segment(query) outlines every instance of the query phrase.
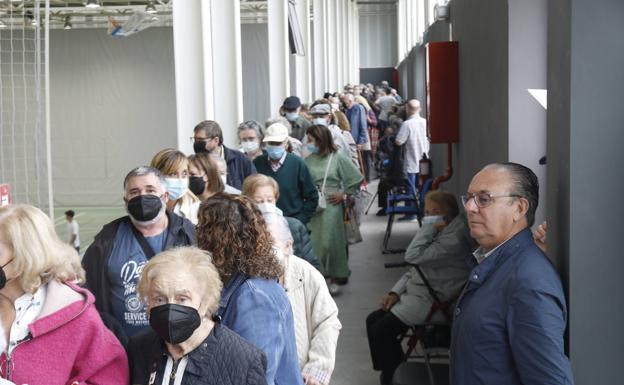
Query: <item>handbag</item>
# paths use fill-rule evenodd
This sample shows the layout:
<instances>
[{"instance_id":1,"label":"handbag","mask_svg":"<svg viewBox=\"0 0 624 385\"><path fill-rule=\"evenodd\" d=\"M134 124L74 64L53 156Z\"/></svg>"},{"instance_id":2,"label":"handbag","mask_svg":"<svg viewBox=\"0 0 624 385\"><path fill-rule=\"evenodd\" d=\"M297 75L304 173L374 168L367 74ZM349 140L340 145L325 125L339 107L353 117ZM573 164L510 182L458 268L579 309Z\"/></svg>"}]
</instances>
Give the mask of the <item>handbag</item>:
<instances>
[{"instance_id":1,"label":"handbag","mask_svg":"<svg viewBox=\"0 0 624 385\"><path fill-rule=\"evenodd\" d=\"M344 212L344 221L345 236L348 244L350 245L362 242L363 240L360 230L360 228L355 211L355 205L346 205Z\"/></svg>"},{"instance_id":2,"label":"handbag","mask_svg":"<svg viewBox=\"0 0 624 385\"><path fill-rule=\"evenodd\" d=\"M318 202L317 211L324 210L327 206L327 202L325 194L325 187L329 169L330 167L333 156L333 153L331 153L327 164L323 181L321 189L318 192Z\"/></svg>"}]
</instances>

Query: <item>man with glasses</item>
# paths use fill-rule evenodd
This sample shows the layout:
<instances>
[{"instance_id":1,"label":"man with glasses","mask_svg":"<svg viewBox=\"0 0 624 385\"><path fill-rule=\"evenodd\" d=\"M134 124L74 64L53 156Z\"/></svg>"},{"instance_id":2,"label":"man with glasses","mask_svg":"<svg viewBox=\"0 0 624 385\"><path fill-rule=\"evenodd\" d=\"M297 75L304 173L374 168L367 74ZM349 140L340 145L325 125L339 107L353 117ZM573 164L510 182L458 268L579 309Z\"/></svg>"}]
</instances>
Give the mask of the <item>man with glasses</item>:
<instances>
[{"instance_id":1,"label":"man with glasses","mask_svg":"<svg viewBox=\"0 0 624 385\"><path fill-rule=\"evenodd\" d=\"M223 143L223 135L220 125L215 121L207 120L199 123L194 129L194 134L191 138L195 154L206 153L223 158L227 165L227 185L234 187L238 190L242 190L242 184L245 178L250 175L256 174L256 170L252 162L241 152L227 148Z\"/></svg>"},{"instance_id":2,"label":"man with glasses","mask_svg":"<svg viewBox=\"0 0 624 385\"><path fill-rule=\"evenodd\" d=\"M480 246L470 258L469 264L472 270L454 311L450 365L451 383L455 385L488 384L573 384L569 360L564 353L564 336L567 314L566 303L560 278L549 260L534 243L531 231L538 202L538 179L530 169L515 163L495 163L487 166L473 177L466 195L462 197L471 235Z\"/></svg>"}]
</instances>

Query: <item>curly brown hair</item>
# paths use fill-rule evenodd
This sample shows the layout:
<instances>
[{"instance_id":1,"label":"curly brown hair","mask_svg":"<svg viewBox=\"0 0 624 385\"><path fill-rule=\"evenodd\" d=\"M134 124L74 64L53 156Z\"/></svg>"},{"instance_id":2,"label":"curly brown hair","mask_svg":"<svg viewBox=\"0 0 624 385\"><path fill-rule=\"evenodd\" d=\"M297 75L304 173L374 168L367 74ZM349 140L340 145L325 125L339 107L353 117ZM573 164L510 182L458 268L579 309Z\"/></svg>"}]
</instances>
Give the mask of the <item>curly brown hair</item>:
<instances>
[{"instance_id":1,"label":"curly brown hair","mask_svg":"<svg viewBox=\"0 0 624 385\"><path fill-rule=\"evenodd\" d=\"M248 197L219 193L201 204L198 215L197 238L198 247L212 253L214 266L216 266L223 281L227 282L232 275L238 272L254 277L269 279L276 279L283 274L283 269L277 258L272 246L272 239L261 213Z\"/></svg>"}]
</instances>

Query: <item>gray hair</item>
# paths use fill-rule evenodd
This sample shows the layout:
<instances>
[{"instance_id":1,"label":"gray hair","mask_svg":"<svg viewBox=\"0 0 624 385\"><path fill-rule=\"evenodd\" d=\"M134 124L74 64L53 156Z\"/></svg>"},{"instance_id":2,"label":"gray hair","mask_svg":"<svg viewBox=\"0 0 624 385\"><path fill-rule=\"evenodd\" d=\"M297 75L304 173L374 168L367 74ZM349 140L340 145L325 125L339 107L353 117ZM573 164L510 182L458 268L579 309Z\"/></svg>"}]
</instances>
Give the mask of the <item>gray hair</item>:
<instances>
[{"instance_id":1,"label":"gray hair","mask_svg":"<svg viewBox=\"0 0 624 385\"><path fill-rule=\"evenodd\" d=\"M147 166L140 166L133 169L125 176L123 184L124 192L126 192L128 182L131 178L152 175L152 174L158 178L162 186L165 186L166 184L164 175L157 169L153 167Z\"/></svg>"},{"instance_id":2,"label":"gray hair","mask_svg":"<svg viewBox=\"0 0 624 385\"><path fill-rule=\"evenodd\" d=\"M237 131L237 133L240 138L240 133L246 130L253 130L261 141L264 137L262 130L262 127L260 123L254 120L250 120L248 121L243 122L238 126Z\"/></svg>"},{"instance_id":3,"label":"gray hair","mask_svg":"<svg viewBox=\"0 0 624 385\"><path fill-rule=\"evenodd\" d=\"M263 217L267 225L269 231L275 240L285 244L289 241L293 241L293 237L288 224L287 220L282 216L278 214L274 213L263 213Z\"/></svg>"},{"instance_id":4,"label":"gray hair","mask_svg":"<svg viewBox=\"0 0 624 385\"><path fill-rule=\"evenodd\" d=\"M539 201L539 185L538 178L531 169L523 165L511 162L504 162L500 163L495 163L487 165L485 168L497 168L502 169L510 173L514 185L509 193L527 199L529 207L525 216L529 227L533 226L535 219L535 214Z\"/></svg>"},{"instance_id":5,"label":"gray hair","mask_svg":"<svg viewBox=\"0 0 624 385\"><path fill-rule=\"evenodd\" d=\"M265 128L267 128L273 124L276 123L280 123L287 127L288 128L289 136L292 132L292 126L289 120L282 116L278 116L280 117L269 118L265 123Z\"/></svg>"}]
</instances>

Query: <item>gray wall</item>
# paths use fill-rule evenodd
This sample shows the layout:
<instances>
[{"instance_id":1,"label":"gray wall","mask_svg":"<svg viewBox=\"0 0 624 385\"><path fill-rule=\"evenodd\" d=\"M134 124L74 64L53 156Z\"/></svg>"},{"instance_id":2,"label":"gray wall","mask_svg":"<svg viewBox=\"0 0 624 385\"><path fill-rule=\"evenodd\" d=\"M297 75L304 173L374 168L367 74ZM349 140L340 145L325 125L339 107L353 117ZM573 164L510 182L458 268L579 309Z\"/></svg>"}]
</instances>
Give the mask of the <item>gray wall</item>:
<instances>
[{"instance_id":1,"label":"gray wall","mask_svg":"<svg viewBox=\"0 0 624 385\"><path fill-rule=\"evenodd\" d=\"M107 206L121 204L122 181L126 173L135 166L149 163L153 155L163 148L176 146L176 116L172 28L148 28L127 38L110 38L103 29L51 30L50 57L51 113L54 192L56 203L63 206L84 205Z\"/></svg>"},{"instance_id":2,"label":"gray wall","mask_svg":"<svg viewBox=\"0 0 624 385\"><path fill-rule=\"evenodd\" d=\"M394 4L382 5L372 5L360 4L359 7L360 65L361 68L394 67L397 63L398 57L398 50L397 37L398 32L396 22L397 18L396 13L396 7Z\"/></svg>"},{"instance_id":3,"label":"gray wall","mask_svg":"<svg viewBox=\"0 0 624 385\"><path fill-rule=\"evenodd\" d=\"M261 24L241 24L241 33L242 66L243 86L243 114L245 120L256 120L262 123L271 115L269 99L268 29L266 22ZM294 72L291 69L291 76Z\"/></svg>"},{"instance_id":4,"label":"gray wall","mask_svg":"<svg viewBox=\"0 0 624 385\"><path fill-rule=\"evenodd\" d=\"M624 315L621 296L624 291L622 247L619 241L624 207L622 201L624 152L621 147L624 142L624 110L621 105L624 98L624 39L624 4L619 0L554 0L549 2L548 113L548 186L549 254L556 259L566 278L569 289L569 350L576 384L621 385L624 337L622 330Z\"/></svg>"},{"instance_id":5,"label":"gray wall","mask_svg":"<svg viewBox=\"0 0 624 385\"><path fill-rule=\"evenodd\" d=\"M509 152L508 107L508 3L495 0L454 0L451 4L451 20L453 27L453 40L459 41L460 83L460 136L459 143L453 146L453 163L454 175L449 181L442 184L441 188L459 195L465 192L473 175L486 164L498 161L507 161ZM433 144L431 151L434 175L441 175L447 166L447 144ZM448 23L443 22L435 22L425 35L425 42L449 41ZM418 87L417 95L424 95L424 83Z\"/></svg>"},{"instance_id":6,"label":"gray wall","mask_svg":"<svg viewBox=\"0 0 624 385\"><path fill-rule=\"evenodd\" d=\"M522 1L509 1L509 67L508 71L509 87L509 115L508 119L509 135L509 161L520 163L532 169L538 177L540 184L540 197L544 197L547 190L546 166L539 164L539 159L546 154L546 111L529 93L526 89L547 89L547 32L548 0L524 0ZM546 199L541 199L536 214L536 222L540 223L545 219L546 207Z\"/></svg>"}]
</instances>

